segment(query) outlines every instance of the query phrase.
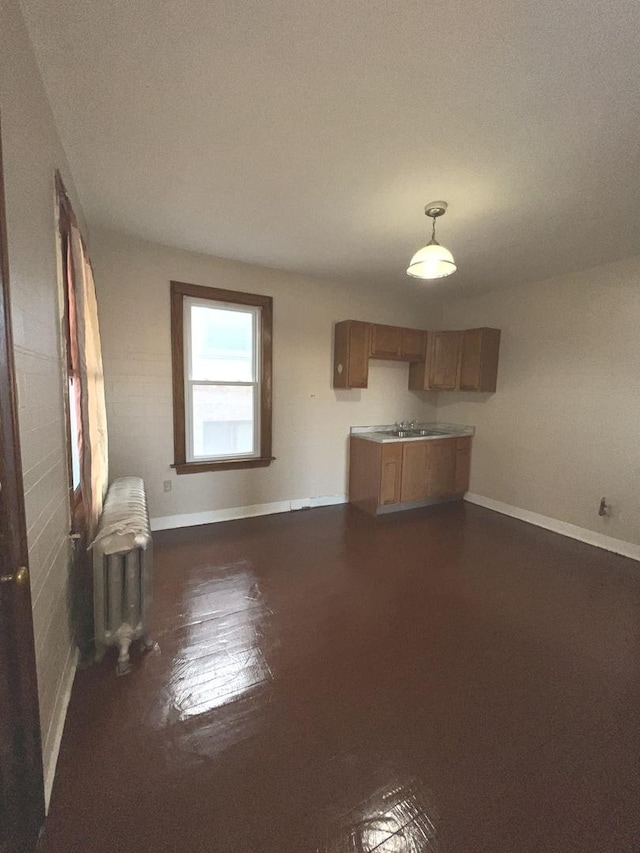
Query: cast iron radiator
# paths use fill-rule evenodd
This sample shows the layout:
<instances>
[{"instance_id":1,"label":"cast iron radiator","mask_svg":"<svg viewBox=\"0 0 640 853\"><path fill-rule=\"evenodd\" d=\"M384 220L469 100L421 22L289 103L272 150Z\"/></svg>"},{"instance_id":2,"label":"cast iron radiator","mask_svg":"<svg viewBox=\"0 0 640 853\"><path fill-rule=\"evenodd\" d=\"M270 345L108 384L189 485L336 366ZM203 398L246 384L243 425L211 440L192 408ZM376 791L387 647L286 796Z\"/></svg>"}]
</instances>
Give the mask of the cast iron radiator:
<instances>
[{"instance_id":1,"label":"cast iron radiator","mask_svg":"<svg viewBox=\"0 0 640 853\"><path fill-rule=\"evenodd\" d=\"M97 533L93 543L94 609L96 659L101 661L107 646L113 645L120 648L116 672L120 675L130 672L129 647L133 641L142 638L147 649L156 647L147 632L152 566L152 542L144 483L139 477L123 477L115 480L109 487Z\"/></svg>"}]
</instances>

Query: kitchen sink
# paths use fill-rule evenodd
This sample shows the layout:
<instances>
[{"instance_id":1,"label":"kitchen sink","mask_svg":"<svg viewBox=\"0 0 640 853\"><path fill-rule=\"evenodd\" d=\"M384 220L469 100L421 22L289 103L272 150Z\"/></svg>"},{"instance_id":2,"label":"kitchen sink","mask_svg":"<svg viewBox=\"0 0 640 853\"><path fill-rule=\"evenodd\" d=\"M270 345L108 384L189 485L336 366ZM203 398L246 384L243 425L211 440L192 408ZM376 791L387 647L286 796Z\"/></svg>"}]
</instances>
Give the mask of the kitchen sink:
<instances>
[{"instance_id":1,"label":"kitchen sink","mask_svg":"<svg viewBox=\"0 0 640 853\"><path fill-rule=\"evenodd\" d=\"M414 428L416 429L397 429L384 431L385 434L395 437L400 438L429 437L440 436L446 434L441 431L439 431L428 429Z\"/></svg>"}]
</instances>

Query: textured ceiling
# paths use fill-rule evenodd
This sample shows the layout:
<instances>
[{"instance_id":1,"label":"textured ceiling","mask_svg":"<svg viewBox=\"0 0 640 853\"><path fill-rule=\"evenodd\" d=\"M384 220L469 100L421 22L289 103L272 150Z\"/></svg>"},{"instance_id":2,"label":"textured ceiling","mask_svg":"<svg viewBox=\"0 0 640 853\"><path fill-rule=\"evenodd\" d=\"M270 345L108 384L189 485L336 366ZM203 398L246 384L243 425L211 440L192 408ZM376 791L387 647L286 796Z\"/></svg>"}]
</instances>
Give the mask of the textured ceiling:
<instances>
[{"instance_id":1,"label":"textured ceiling","mask_svg":"<svg viewBox=\"0 0 640 853\"><path fill-rule=\"evenodd\" d=\"M397 293L421 288L453 290L504 287L640 253L640 4L635 0L537 0L402 0L182 0L20 0L87 218L91 224L113 227L168 244L295 271L389 286ZM426 201L448 199L450 211L438 224L439 240L453 251L460 271L439 283L415 283L404 272L412 253L427 241Z\"/></svg>"}]
</instances>

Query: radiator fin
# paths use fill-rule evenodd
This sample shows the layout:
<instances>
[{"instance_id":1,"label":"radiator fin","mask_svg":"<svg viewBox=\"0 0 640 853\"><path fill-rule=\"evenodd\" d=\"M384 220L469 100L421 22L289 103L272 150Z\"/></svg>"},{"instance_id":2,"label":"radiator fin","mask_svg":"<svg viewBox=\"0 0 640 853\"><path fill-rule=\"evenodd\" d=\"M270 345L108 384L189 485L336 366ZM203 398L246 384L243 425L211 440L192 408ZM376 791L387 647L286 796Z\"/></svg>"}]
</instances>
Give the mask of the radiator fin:
<instances>
[{"instance_id":1,"label":"radiator fin","mask_svg":"<svg viewBox=\"0 0 640 853\"><path fill-rule=\"evenodd\" d=\"M129 477L115 480L110 487L105 502L96 538L93 543L94 587L94 605L96 656L100 659L107 645L118 645L120 649L119 668L124 662L128 671L128 649L131 642L147 633L147 615L150 597L150 576L152 564L152 544L144 484L140 478Z\"/></svg>"}]
</instances>

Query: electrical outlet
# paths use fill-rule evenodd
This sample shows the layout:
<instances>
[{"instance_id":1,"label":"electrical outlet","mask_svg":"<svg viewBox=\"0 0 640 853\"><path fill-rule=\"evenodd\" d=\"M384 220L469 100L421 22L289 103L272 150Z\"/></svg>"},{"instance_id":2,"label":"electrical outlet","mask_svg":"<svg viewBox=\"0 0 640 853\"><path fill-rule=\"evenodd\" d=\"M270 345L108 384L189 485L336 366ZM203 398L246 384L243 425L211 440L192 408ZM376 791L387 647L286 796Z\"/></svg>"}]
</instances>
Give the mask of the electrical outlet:
<instances>
[{"instance_id":1,"label":"electrical outlet","mask_svg":"<svg viewBox=\"0 0 640 853\"><path fill-rule=\"evenodd\" d=\"M164 488L164 492L171 492L172 490L172 481L170 480L165 480L163 483Z\"/></svg>"}]
</instances>

